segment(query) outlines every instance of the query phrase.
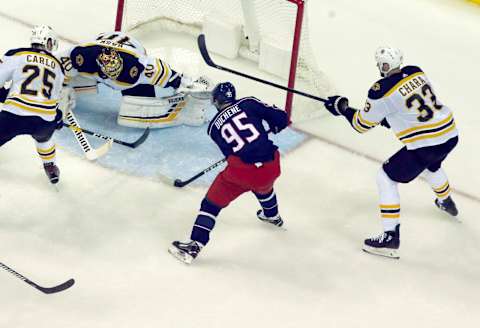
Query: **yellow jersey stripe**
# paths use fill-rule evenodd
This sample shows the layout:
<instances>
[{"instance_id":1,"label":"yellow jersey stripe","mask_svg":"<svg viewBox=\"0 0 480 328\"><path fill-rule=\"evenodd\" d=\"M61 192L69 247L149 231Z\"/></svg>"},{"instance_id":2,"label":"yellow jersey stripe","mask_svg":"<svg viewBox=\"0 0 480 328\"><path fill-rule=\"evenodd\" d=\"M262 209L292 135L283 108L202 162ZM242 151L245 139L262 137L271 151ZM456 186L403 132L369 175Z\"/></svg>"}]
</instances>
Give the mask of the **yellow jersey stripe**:
<instances>
[{"instance_id":1,"label":"yellow jersey stripe","mask_svg":"<svg viewBox=\"0 0 480 328\"><path fill-rule=\"evenodd\" d=\"M53 146L47 149L37 148L37 152L47 154L53 151L53 149L54 151L56 147L54 144Z\"/></svg>"},{"instance_id":2,"label":"yellow jersey stripe","mask_svg":"<svg viewBox=\"0 0 480 328\"><path fill-rule=\"evenodd\" d=\"M444 197L448 195L450 193L451 189L449 187L445 192L441 193L437 193L437 196L440 197Z\"/></svg>"},{"instance_id":3,"label":"yellow jersey stripe","mask_svg":"<svg viewBox=\"0 0 480 328\"><path fill-rule=\"evenodd\" d=\"M155 62L156 64L156 72L152 79L152 84L155 85L158 77L161 71L162 73L163 71L163 66L161 66L159 58L158 60L157 58Z\"/></svg>"},{"instance_id":4,"label":"yellow jersey stripe","mask_svg":"<svg viewBox=\"0 0 480 328\"><path fill-rule=\"evenodd\" d=\"M40 154L40 158L43 160L49 160L53 159L56 156L55 151L53 154L46 156Z\"/></svg>"},{"instance_id":5,"label":"yellow jersey stripe","mask_svg":"<svg viewBox=\"0 0 480 328\"><path fill-rule=\"evenodd\" d=\"M37 107L32 107L15 101L11 99L7 99L5 102L5 105L11 105L17 107L26 111L47 115L51 115L55 116L56 114L56 109L50 110L45 109Z\"/></svg>"},{"instance_id":6,"label":"yellow jersey stripe","mask_svg":"<svg viewBox=\"0 0 480 328\"><path fill-rule=\"evenodd\" d=\"M358 111L356 111L353 118L353 126L355 130L361 133L368 131L369 130L363 127L358 124Z\"/></svg>"},{"instance_id":7,"label":"yellow jersey stripe","mask_svg":"<svg viewBox=\"0 0 480 328\"><path fill-rule=\"evenodd\" d=\"M389 205L381 204L378 206L382 209L400 209L400 204L395 204Z\"/></svg>"},{"instance_id":8,"label":"yellow jersey stripe","mask_svg":"<svg viewBox=\"0 0 480 328\"><path fill-rule=\"evenodd\" d=\"M453 114L451 112L448 117L441 121L435 123L429 124L424 125L410 128L402 131L396 134L396 136L400 138L401 137L412 132L420 130L435 128L440 126L446 123L452 119L453 118Z\"/></svg>"},{"instance_id":9,"label":"yellow jersey stripe","mask_svg":"<svg viewBox=\"0 0 480 328\"><path fill-rule=\"evenodd\" d=\"M388 219L395 218L399 218L400 216L400 214L398 213L394 214L381 214L381 217L384 218Z\"/></svg>"},{"instance_id":10,"label":"yellow jersey stripe","mask_svg":"<svg viewBox=\"0 0 480 328\"><path fill-rule=\"evenodd\" d=\"M384 97L388 97L389 96L394 92L403 84L416 77L420 75L424 75L424 72L418 72L416 73L411 75L403 79L393 86L384 96Z\"/></svg>"},{"instance_id":11,"label":"yellow jersey stripe","mask_svg":"<svg viewBox=\"0 0 480 328\"><path fill-rule=\"evenodd\" d=\"M165 80L169 77L170 73L170 69L168 65L169 64L164 64L164 63L160 61L163 66L165 69L163 73L163 76L158 84L158 85L163 87L164 85Z\"/></svg>"},{"instance_id":12,"label":"yellow jersey stripe","mask_svg":"<svg viewBox=\"0 0 480 328\"><path fill-rule=\"evenodd\" d=\"M14 54L13 56L26 55L30 55L28 54L42 56L50 59L54 61L59 65L62 66L59 60L56 58L47 54L38 52L26 51L22 51Z\"/></svg>"},{"instance_id":13,"label":"yellow jersey stripe","mask_svg":"<svg viewBox=\"0 0 480 328\"><path fill-rule=\"evenodd\" d=\"M361 123L370 127L374 127L380 123L377 122L372 122L367 120L362 117L361 112L362 111L358 111L358 117Z\"/></svg>"},{"instance_id":14,"label":"yellow jersey stripe","mask_svg":"<svg viewBox=\"0 0 480 328\"><path fill-rule=\"evenodd\" d=\"M435 192L444 190L446 186L450 183L448 181L446 182L441 186L437 188L434 188L434 190Z\"/></svg>"},{"instance_id":15,"label":"yellow jersey stripe","mask_svg":"<svg viewBox=\"0 0 480 328\"><path fill-rule=\"evenodd\" d=\"M436 133L427 133L417 136L410 138L403 139L402 142L406 144L409 143L415 142L421 140L435 138L446 134L450 132L456 128L456 126L454 122L449 128L442 130Z\"/></svg>"},{"instance_id":16,"label":"yellow jersey stripe","mask_svg":"<svg viewBox=\"0 0 480 328\"><path fill-rule=\"evenodd\" d=\"M59 100L58 99L50 100L44 100L46 101L38 100L34 100L23 95L17 94L12 94L9 98L15 97L25 101L33 105L55 105L57 104Z\"/></svg>"}]
</instances>

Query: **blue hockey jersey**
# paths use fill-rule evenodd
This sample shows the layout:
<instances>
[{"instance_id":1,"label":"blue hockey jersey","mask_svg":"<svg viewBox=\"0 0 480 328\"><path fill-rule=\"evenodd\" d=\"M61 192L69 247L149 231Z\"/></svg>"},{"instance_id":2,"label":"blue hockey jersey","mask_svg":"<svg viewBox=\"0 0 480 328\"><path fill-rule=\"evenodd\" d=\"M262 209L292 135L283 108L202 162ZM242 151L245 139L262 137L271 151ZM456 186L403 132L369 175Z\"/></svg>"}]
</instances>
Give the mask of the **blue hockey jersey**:
<instances>
[{"instance_id":1,"label":"blue hockey jersey","mask_svg":"<svg viewBox=\"0 0 480 328\"><path fill-rule=\"evenodd\" d=\"M250 163L268 162L274 159L274 154L277 148L268 137L268 133L264 127L263 121L267 122L271 132L277 133L288 125L288 116L286 112L275 107L266 104L253 97L247 97L236 101L217 113L210 123L208 129L208 134L218 146L226 157L233 155L240 157L243 162Z\"/></svg>"}]
</instances>

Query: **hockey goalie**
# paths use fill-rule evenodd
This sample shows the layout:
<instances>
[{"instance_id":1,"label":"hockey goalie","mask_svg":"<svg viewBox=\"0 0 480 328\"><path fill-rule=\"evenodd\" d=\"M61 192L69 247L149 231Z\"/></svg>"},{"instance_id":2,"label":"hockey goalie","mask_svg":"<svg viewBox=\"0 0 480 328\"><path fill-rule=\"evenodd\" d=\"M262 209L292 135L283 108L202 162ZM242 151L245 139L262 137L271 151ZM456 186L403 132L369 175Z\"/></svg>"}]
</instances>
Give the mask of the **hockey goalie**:
<instances>
[{"instance_id":1,"label":"hockey goalie","mask_svg":"<svg viewBox=\"0 0 480 328\"><path fill-rule=\"evenodd\" d=\"M131 127L149 128L158 128L169 127L183 124L197 126L204 124L207 120L206 115L207 107L211 105L209 88L211 83L207 78L202 76L196 79L175 71L165 62L158 58L148 56L146 51L139 41L122 32L112 32L99 34L95 40L75 46L57 55L61 62L66 73L66 82L77 91L97 89L97 84L102 83L116 90L121 91L122 97L118 119L118 124Z\"/></svg>"}]
</instances>

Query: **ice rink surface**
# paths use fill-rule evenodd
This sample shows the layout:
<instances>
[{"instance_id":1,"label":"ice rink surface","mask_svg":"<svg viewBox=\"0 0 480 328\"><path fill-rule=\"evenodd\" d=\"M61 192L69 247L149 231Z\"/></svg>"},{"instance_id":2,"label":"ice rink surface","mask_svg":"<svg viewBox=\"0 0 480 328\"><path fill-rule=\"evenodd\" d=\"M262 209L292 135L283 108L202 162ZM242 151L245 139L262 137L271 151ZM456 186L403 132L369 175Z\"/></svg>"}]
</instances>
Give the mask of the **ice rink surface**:
<instances>
[{"instance_id":1,"label":"ice rink surface","mask_svg":"<svg viewBox=\"0 0 480 328\"><path fill-rule=\"evenodd\" d=\"M55 192L47 182L30 138L21 137L2 147L0 154L0 260L41 285L53 285L73 277L77 282L73 289L47 297L4 271L0 272L0 327L30 328L35 327L107 328L194 327L368 327L376 325L391 327L476 327L480 325L479 301L480 287L480 191L478 126L480 122L477 106L480 69L480 7L462 1L446 0L316 0L309 3L310 32L318 63L334 82L339 92L350 97L352 105L362 107L368 89L378 77L372 54L378 45L389 44L404 50L406 63L420 65L433 82L439 98L453 109L461 135L460 144L445 164L460 212L461 224L447 217L433 207L433 192L420 180L400 188L402 203L402 236L401 259L397 261L364 254L361 249L363 239L380 232L375 177L379 163L401 147L390 131L378 128L366 135L359 136L342 120L326 117L297 125L311 136L307 142L282 158L282 174L276 188L287 232L260 224L255 217L257 206L253 196L245 195L222 212L211 241L194 264L188 267L171 258L166 249L172 240L187 237L205 190L203 186L179 190L160 181L123 173L89 162L60 147L57 161L62 171L60 192ZM78 41L113 27L115 1L19 1L3 2L0 11L0 52L27 44L31 24L49 23L66 39ZM236 83L242 96L254 95L274 103L279 94L271 89L206 69L216 79L230 79Z\"/></svg>"}]
</instances>

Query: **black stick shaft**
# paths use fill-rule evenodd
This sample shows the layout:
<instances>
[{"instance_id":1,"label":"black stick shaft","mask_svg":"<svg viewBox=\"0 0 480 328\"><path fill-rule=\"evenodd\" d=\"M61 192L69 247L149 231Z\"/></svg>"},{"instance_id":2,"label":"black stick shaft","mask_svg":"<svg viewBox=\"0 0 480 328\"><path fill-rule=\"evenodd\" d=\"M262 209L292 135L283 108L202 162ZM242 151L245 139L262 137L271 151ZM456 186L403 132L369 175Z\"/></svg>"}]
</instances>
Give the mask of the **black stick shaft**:
<instances>
[{"instance_id":1,"label":"black stick shaft","mask_svg":"<svg viewBox=\"0 0 480 328\"><path fill-rule=\"evenodd\" d=\"M189 184L205 174L214 169L222 164L226 161L226 158L224 158L220 160L211 165L207 168L188 179L183 181L178 179L175 180L174 185L174 186L179 187L183 187Z\"/></svg>"},{"instance_id":2,"label":"black stick shaft","mask_svg":"<svg viewBox=\"0 0 480 328\"><path fill-rule=\"evenodd\" d=\"M103 135L99 133L95 132L82 128L77 127L66 123L64 121L63 125L75 131L81 131L87 134L106 140L111 140L115 143L123 145L132 148L136 148L146 140L148 136L150 131L149 128L146 129L140 138L133 142L128 142L120 140L107 136Z\"/></svg>"},{"instance_id":3,"label":"black stick shaft","mask_svg":"<svg viewBox=\"0 0 480 328\"><path fill-rule=\"evenodd\" d=\"M204 60L208 65L217 69L221 70L237 75L259 82L265 84L287 91L306 97L312 99L323 102L327 101L326 99L309 94L301 91L286 87L276 83L269 81L237 71L214 63L209 54L206 45L205 38L205 34L199 34L197 41L199 49Z\"/></svg>"},{"instance_id":4,"label":"black stick shaft","mask_svg":"<svg viewBox=\"0 0 480 328\"><path fill-rule=\"evenodd\" d=\"M46 294L51 294L60 292L69 288L75 283L74 279L71 279L59 285L52 287L44 287L40 286L34 282L14 270L6 265L0 262L0 267L31 286L42 292Z\"/></svg>"}]
</instances>

